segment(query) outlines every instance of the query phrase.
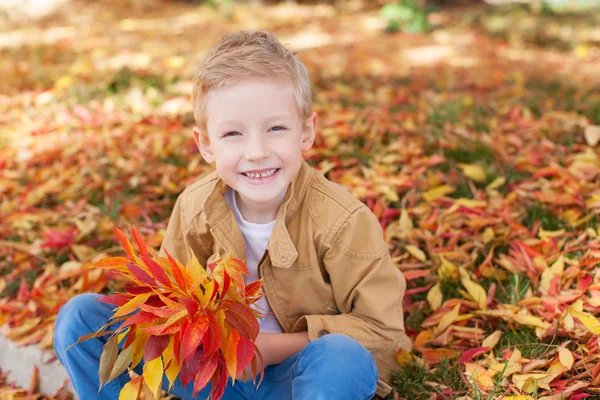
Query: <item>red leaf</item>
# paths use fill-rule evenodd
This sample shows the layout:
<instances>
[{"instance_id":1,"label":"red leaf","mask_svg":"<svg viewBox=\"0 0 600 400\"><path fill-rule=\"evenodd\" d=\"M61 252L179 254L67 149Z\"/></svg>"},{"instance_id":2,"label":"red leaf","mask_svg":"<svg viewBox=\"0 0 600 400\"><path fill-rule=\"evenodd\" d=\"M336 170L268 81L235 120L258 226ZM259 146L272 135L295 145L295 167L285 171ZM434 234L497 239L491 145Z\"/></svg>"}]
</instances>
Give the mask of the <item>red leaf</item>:
<instances>
[{"instance_id":1,"label":"red leaf","mask_svg":"<svg viewBox=\"0 0 600 400\"><path fill-rule=\"evenodd\" d=\"M231 303L227 309L225 309L226 321L243 336L254 341L259 331L259 324L256 318L247 306L237 303Z\"/></svg>"},{"instance_id":2,"label":"red leaf","mask_svg":"<svg viewBox=\"0 0 600 400\"><path fill-rule=\"evenodd\" d=\"M127 262L126 266L127 268L134 277L138 280L151 286L156 287L156 281L141 268L136 265Z\"/></svg>"},{"instance_id":3,"label":"red leaf","mask_svg":"<svg viewBox=\"0 0 600 400\"><path fill-rule=\"evenodd\" d=\"M101 296L96 298L96 300L104 303L115 305L120 307L127 303L127 302L131 299L121 294L113 294L111 295L107 295Z\"/></svg>"},{"instance_id":4,"label":"red leaf","mask_svg":"<svg viewBox=\"0 0 600 400\"><path fill-rule=\"evenodd\" d=\"M168 319L164 324L143 328L142 330L153 335L159 336L164 335L169 335L180 330L180 328L186 320L185 318L179 318L174 320Z\"/></svg>"},{"instance_id":5,"label":"red leaf","mask_svg":"<svg viewBox=\"0 0 600 400\"><path fill-rule=\"evenodd\" d=\"M587 290L591 283L593 279L593 275L587 275L585 276L580 278L577 284L577 289L583 292Z\"/></svg>"},{"instance_id":6,"label":"red leaf","mask_svg":"<svg viewBox=\"0 0 600 400\"><path fill-rule=\"evenodd\" d=\"M145 286L125 286L124 289L129 293L136 295L147 293L152 291L152 288Z\"/></svg>"},{"instance_id":7,"label":"red leaf","mask_svg":"<svg viewBox=\"0 0 600 400\"><path fill-rule=\"evenodd\" d=\"M26 301L29 299L30 295L30 290L29 290L27 282L25 278L21 278L21 282L17 295L17 299L20 301Z\"/></svg>"},{"instance_id":8,"label":"red leaf","mask_svg":"<svg viewBox=\"0 0 600 400\"><path fill-rule=\"evenodd\" d=\"M49 230L42 233L45 240L40 247L44 247L56 249L66 247L76 243L76 238L77 228L72 228L66 231Z\"/></svg>"},{"instance_id":9,"label":"red leaf","mask_svg":"<svg viewBox=\"0 0 600 400\"><path fill-rule=\"evenodd\" d=\"M204 337L203 342L204 351L206 355L210 355L217 351L221 346L222 343L221 330L215 315L211 311L207 310L205 312L209 322L208 325L209 327Z\"/></svg>"},{"instance_id":10,"label":"red leaf","mask_svg":"<svg viewBox=\"0 0 600 400\"><path fill-rule=\"evenodd\" d=\"M147 256L141 256L144 263L148 268L151 275L160 283L166 287L171 288L172 284L167 275L163 267L154 261L154 260Z\"/></svg>"},{"instance_id":11,"label":"red leaf","mask_svg":"<svg viewBox=\"0 0 600 400\"><path fill-rule=\"evenodd\" d=\"M230 277L226 270L223 270L223 288L221 292L222 293L222 297L226 297L225 296L230 285Z\"/></svg>"},{"instance_id":12,"label":"red leaf","mask_svg":"<svg viewBox=\"0 0 600 400\"><path fill-rule=\"evenodd\" d=\"M186 387L189 382L193 380L195 374L199 367L200 359L196 357L192 357L188 362L184 362L180 369L179 378L181 382L183 387Z\"/></svg>"},{"instance_id":13,"label":"red leaf","mask_svg":"<svg viewBox=\"0 0 600 400\"><path fill-rule=\"evenodd\" d=\"M209 301L209 302L213 300L218 292L219 290L219 285L217 281L214 281L213 290L213 292Z\"/></svg>"},{"instance_id":14,"label":"red leaf","mask_svg":"<svg viewBox=\"0 0 600 400\"><path fill-rule=\"evenodd\" d=\"M123 329L130 325L135 324L142 324L151 322L157 319L153 314L144 311L140 311L135 314L124 321L122 325L118 328L117 332L119 332Z\"/></svg>"},{"instance_id":15,"label":"red leaf","mask_svg":"<svg viewBox=\"0 0 600 400\"><path fill-rule=\"evenodd\" d=\"M175 332L173 337L174 339L173 343L173 347L174 357L178 364L181 365L181 359L180 355L181 349L181 345L180 347L182 333L187 327L187 321L184 321L184 322L181 327L181 329L177 332Z\"/></svg>"},{"instance_id":16,"label":"red leaf","mask_svg":"<svg viewBox=\"0 0 600 400\"><path fill-rule=\"evenodd\" d=\"M114 233L121 245L125 251L131 258L131 259L135 259L135 255L131 244L126 237L122 231L120 230L115 226L113 229Z\"/></svg>"},{"instance_id":17,"label":"red leaf","mask_svg":"<svg viewBox=\"0 0 600 400\"><path fill-rule=\"evenodd\" d=\"M491 349L488 347L477 347L479 348L475 348L469 349L467 350L462 353L459 359L460 363L465 363L475 358L480 355L485 353Z\"/></svg>"},{"instance_id":18,"label":"red leaf","mask_svg":"<svg viewBox=\"0 0 600 400\"><path fill-rule=\"evenodd\" d=\"M143 239L136 229L131 226L130 225L130 229L133 235L135 241L137 245L139 252L141 256L148 256L148 252L147 247Z\"/></svg>"},{"instance_id":19,"label":"red leaf","mask_svg":"<svg viewBox=\"0 0 600 400\"><path fill-rule=\"evenodd\" d=\"M183 334L182 341L182 359L186 360L193 355L196 349L199 345L208 329L209 321L206 315L199 313L195 315Z\"/></svg>"},{"instance_id":20,"label":"red leaf","mask_svg":"<svg viewBox=\"0 0 600 400\"><path fill-rule=\"evenodd\" d=\"M228 378L224 360L222 356L218 353L219 361L217 369L214 374L212 380L211 398L215 400L219 400L223 395L227 384Z\"/></svg>"},{"instance_id":21,"label":"red leaf","mask_svg":"<svg viewBox=\"0 0 600 400\"><path fill-rule=\"evenodd\" d=\"M241 336L237 348L237 360L236 371L243 371L249 365L253 358L255 350L255 346L252 341Z\"/></svg>"},{"instance_id":22,"label":"red leaf","mask_svg":"<svg viewBox=\"0 0 600 400\"><path fill-rule=\"evenodd\" d=\"M148 340L144 349L144 353L143 357L145 364L155 359L162 354L168 345L169 341L169 336L151 336Z\"/></svg>"},{"instance_id":23,"label":"red leaf","mask_svg":"<svg viewBox=\"0 0 600 400\"><path fill-rule=\"evenodd\" d=\"M179 299L182 301L186 308L190 316L195 316L198 310L198 304L196 301L183 297Z\"/></svg>"},{"instance_id":24,"label":"red leaf","mask_svg":"<svg viewBox=\"0 0 600 400\"><path fill-rule=\"evenodd\" d=\"M216 371L219 359L219 354L214 354L207 359L201 359L196 374L194 381L194 388L193 397L206 386L213 376L214 372Z\"/></svg>"}]
</instances>

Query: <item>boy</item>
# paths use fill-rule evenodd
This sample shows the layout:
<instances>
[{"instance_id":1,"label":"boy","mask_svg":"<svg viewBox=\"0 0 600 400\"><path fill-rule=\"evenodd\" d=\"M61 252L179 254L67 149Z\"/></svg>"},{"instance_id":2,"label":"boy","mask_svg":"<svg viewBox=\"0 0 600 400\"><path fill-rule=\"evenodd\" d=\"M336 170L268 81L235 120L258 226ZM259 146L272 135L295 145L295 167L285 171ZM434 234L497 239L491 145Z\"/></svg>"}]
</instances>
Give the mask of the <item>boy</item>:
<instances>
[{"instance_id":1,"label":"boy","mask_svg":"<svg viewBox=\"0 0 600 400\"><path fill-rule=\"evenodd\" d=\"M263 278L266 295L259 305L271 314L260 322L260 333L256 342L264 358L266 368L262 385L256 390L251 379L227 385L224 399L366 399L390 393L390 370L396 367L394 355L399 348L410 349L410 343L404 332L402 305L405 283L403 276L393 264L378 220L367 207L341 186L329 181L304 161L301 152L309 150L315 140L317 116L312 110L310 82L305 66L272 35L263 31L235 33L222 38L201 63L194 78L193 106L197 127L192 131L203 159L216 165L216 170L188 187L176 201L161 248L185 263L189 246L204 266L231 250L234 257L245 259L251 274L247 281ZM98 363L106 336L78 344L60 357L80 398L117 399L120 389L128 380L126 373L110 382L98 393ZM79 337L99 329L111 315L112 306L94 300L97 295L84 294L75 297L61 308L55 327L55 350L58 355ZM170 392L180 397L191 398L193 383L183 389L178 381ZM207 398L210 386L198 394L197 399ZM163 388L169 387L165 377Z\"/></svg>"}]
</instances>

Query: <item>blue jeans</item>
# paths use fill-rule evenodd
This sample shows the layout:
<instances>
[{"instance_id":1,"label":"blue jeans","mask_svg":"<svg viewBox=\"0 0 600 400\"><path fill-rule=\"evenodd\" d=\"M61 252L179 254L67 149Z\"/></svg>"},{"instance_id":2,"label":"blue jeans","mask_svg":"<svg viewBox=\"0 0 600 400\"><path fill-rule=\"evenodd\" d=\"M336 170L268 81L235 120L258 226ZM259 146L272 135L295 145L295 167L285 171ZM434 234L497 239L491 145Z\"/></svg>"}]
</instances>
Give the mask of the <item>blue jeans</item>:
<instances>
[{"instance_id":1,"label":"blue jeans","mask_svg":"<svg viewBox=\"0 0 600 400\"><path fill-rule=\"evenodd\" d=\"M372 399L375 393L378 374L372 355L360 344L348 336L336 334L329 334L312 341L302 350L279 364L266 367L263 382L257 390L251 379L246 382L237 380L233 386L229 380L223 398L224 400L239 399L274 399L278 400L293 399L319 400L352 399ZM120 390L130 379L126 372L104 385L98 393L99 382L98 373L100 355L109 336L94 338L75 345L63 354L66 348L73 343L81 336L97 331L105 324L113 313L114 306L94 300L100 295L88 293L75 296L60 309L55 325L54 350L69 376L74 389L81 400L102 399L118 399ZM206 399L210 392L210 384L193 398L193 380L185 388L177 378L169 393L185 399ZM143 361L134 370L137 374L142 374ZM165 392L168 388L168 382L164 376L162 386ZM118 323L108 329L116 329Z\"/></svg>"}]
</instances>

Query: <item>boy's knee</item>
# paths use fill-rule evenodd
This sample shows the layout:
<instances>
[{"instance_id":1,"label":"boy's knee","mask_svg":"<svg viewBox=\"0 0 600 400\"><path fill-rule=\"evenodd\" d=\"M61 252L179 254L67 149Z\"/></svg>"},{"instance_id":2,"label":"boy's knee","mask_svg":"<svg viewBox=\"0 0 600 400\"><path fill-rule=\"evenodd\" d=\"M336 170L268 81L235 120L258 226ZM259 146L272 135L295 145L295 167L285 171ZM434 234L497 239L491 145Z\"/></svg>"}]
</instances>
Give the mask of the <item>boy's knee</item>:
<instances>
[{"instance_id":1,"label":"boy's knee","mask_svg":"<svg viewBox=\"0 0 600 400\"><path fill-rule=\"evenodd\" d=\"M320 347L324 351L335 351L348 352L352 353L359 352L359 353L364 351L368 352L359 342L349 336L341 334L327 334L311 342L312 346Z\"/></svg>"},{"instance_id":2,"label":"boy's knee","mask_svg":"<svg viewBox=\"0 0 600 400\"><path fill-rule=\"evenodd\" d=\"M100 303L95 299L101 295L93 293L83 293L72 298L59 309L58 315L55 324L54 341L56 347L57 339L70 339L70 336L78 330L76 329L72 329L78 326L80 321L93 313L93 308L100 306Z\"/></svg>"},{"instance_id":3,"label":"boy's knee","mask_svg":"<svg viewBox=\"0 0 600 400\"><path fill-rule=\"evenodd\" d=\"M327 334L309 343L318 353L326 353L335 358L348 359L357 362L364 361L365 365L370 365L375 368L374 358L368 350L364 346L354 339L346 335L340 334Z\"/></svg>"}]
</instances>

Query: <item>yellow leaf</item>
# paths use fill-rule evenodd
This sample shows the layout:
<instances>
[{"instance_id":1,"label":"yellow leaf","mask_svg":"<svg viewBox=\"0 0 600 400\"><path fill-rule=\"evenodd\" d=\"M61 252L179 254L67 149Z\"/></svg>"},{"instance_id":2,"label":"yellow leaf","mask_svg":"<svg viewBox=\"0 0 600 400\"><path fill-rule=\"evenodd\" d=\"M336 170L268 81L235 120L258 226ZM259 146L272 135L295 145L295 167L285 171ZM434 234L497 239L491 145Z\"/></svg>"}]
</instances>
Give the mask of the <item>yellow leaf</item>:
<instances>
[{"instance_id":1,"label":"yellow leaf","mask_svg":"<svg viewBox=\"0 0 600 400\"><path fill-rule=\"evenodd\" d=\"M161 357L158 357L153 360L145 364L144 367L143 376L144 380L154 395L154 399L158 399L158 393L160 389L163 375L163 365Z\"/></svg>"},{"instance_id":2,"label":"yellow leaf","mask_svg":"<svg viewBox=\"0 0 600 400\"><path fill-rule=\"evenodd\" d=\"M517 395L515 396L507 396L503 397L503 400L534 400L533 397L525 395Z\"/></svg>"},{"instance_id":3,"label":"yellow leaf","mask_svg":"<svg viewBox=\"0 0 600 400\"><path fill-rule=\"evenodd\" d=\"M495 371L487 369L481 365L474 363L465 363L465 375L469 376L471 380L477 382L478 386L482 388L490 388L494 386L494 382L493 377L497 374Z\"/></svg>"},{"instance_id":4,"label":"yellow leaf","mask_svg":"<svg viewBox=\"0 0 600 400\"><path fill-rule=\"evenodd\" d=\"M69 75L63 75L65 76L61 76L55 83L54 86L54 90L59 91L61 91L73 85L75 81L73 77Z\"/></svg>"},{"instance_id":5,"label":"yellow leaf","mask_svg":"<svg viewBox=\"0 0 600 400\"><path fill-rule=\"evenodd\" d=\"M486 187L486 191L491 191L497 189L506 183L506 178L502 176L495 179L489 184Z\"/></svg>"},{"instance_id":6,"label":"yellow leaf","mask_svg":"<svg viewBox=\"0 0 600 400\"><path fill-rule=\"evenodd\" d=\"M193 285L192 287L196 287L200 283L205 280L208 276L208 274L204 268L199 262L194 253L190 247L188 247L190 254L186 268L192 279Z\"/></svg>"},{"instance_id":7,"label":"yellow leaf","mask_svg":"<svg viewBox=\"0 0 600 400\"><path fill-rule=\"evenodd\" d=\"M489 347L491 351L492 348L493 349L498 342L502 333L500 330L497 330L484 339L482 343L482 347Z\"/></svg>"},{"instance_id":8,"label":"yellow leaf","mask_svg":"<svg viewBox=\"0 0 600 400\"><path fill-rule=\"evenodd\" d=\"M137 400L139 396L143 377L142 376L138 376L126 383L121 390L119 394L119 400Z\"/></svg>"},{"instance_id":9,"label":"yellow leaf","mask_svg":"<svg viewBox=\"0 0 600 400\"><path fill-rule=\"evenodd\" d=\"M540 289L544 291L548 291L552 280L556 276L562 276L564 269L564 258L562 254L552 265L551 267L547 267L542 274L540 285Z\"/></svg>"},{"instance_id":10,"label":"yellow leaf","mask_svg":"<svg viewBox=\"0 0 600 400\"><path fill-rule=\"evenodd\" d=\"M452 310L443 315L440 321L436 330L437 333L442 332L454 322L459 316L460 303L458 303Z\"/></svg>"},{"instance_id":11,"label":"yellow leaf","mask_svg":"<svg viewBox=\"0 0 600 400\"><path fill-rule=\"evenodd\" d=\"M586 312L578 311L573 308L570 308L569 311L572 316L580 320L589 331L597 335L600 335L600 322L592 315Z\"/></svg>"},{"instance_id":12,"label":"yellow leaf","mask_svg":"<svg viewBox=\"0 0 600 400\"><path fill-rule=\"evenodd\" d=\"M488 227L489 228L486 228L482 236L482 239L485 244L491 243L490 242L495 238L495 234L492 228Z\"/></svg>"},{"instance_id":13,"label":"yellow leaf","mask_svg":"<svg viewBox=\"0 0 600 400\"><path fill-rule=\"evenodd\" d=\"M456 265L449 261L443 256L441 254L440 258L441 262L441 265L438 271L438 276L442 279L449 279L453 277L457 269Z\"/></svg>"},{"instance_id":14,"label":"yellow leaf","mask_svg":"<svg viewBox=\"0 0 600 400\"><path fill-rule=\"evenodd\" d=\"M449 185L441 185L422 193L422 195L424 200L428 202L430 202L453 192L454 192L455 188Z\"/></svg>"},{"instance_id":15,"label":"yellow leaf","mask_svg":"<svg viewBox=\"0 0 600 400\"><path fill-rule=\"evenodd\" d=\"M558 350L560 363L570 370L574 362L574 358L571 352L567 349L561 346Z\"/></svg>"},{"instance_id":16,"label":"yellow leaf","mask_svg":"<svg viewBox=\"0 0 600 400\"><path fill-rule=\"evenodd\" d=\"M412 355L404 349L399 349L396 355L396 359L399 365L404 365L412 360Z\"/></svg>"},{"instance_id":17,"label":"yellow leaf","mask_svg":"<svg viewBox=\"0 0 600 400\"><path fill-rule=\"evenodd\" d=\"M464 279L464 277L461 281L463 285L472 298L478 303L479 307L483 310L487 309L487 295L484 289L478 284L474 282L469 279Z\"/></svg>"},{"instance_id":18,"label":"yellow leaf","mask_svg":"<svg viewBox=\"0 0 600 400\"><path fill-rule=\"evenodd\" d=\"M413 223L406 209L402 209L401 212L399 223L400 227L400 238L405 238L409 236L412 231L413 227Z\"/></svg>"},{"instance_id":19,"label":"yellow leaf","mask_svg":"<svg viewBox=\"0 0 600 400\"><path fill-rule=\"evenodd\" d=\"M410 254L421 261L426 261L427 258L425 254L422 250L415 246L411 245L406 245L405 248Z\"/></svg>"},{"instance_id":20,"label":"yellow leaf","mask_svg":"<svg viewBox=\"0 0 600 400\"><path fill-rule=\"evenodd\" d=\"M495 371L499 373L503 373L503 377L506 378L516 373L522 371L522 364L518 362L522 358L521 352L517 349L515 349L512 354L510 358L507 362L500 363L495 361L490 367L490 369Z\"/></svg>"},{"instance_id":21,"label":"yellow leaf","mask_svg":"<svg viewBox=\"0 0 600 400\"><path fill-rule=\"evenodd\" d=\"M432 310L435 311L441 306L443 300L443 296L441 290L441 286L439 282L438 282L430 289L427 295L427 300Z\"/></svg>"},{"instance_id":22,"label":"yellow leaf","mask_svg":"<svg viewBox=\"0 0 600 400\"><path fill-rule=\"evenodd\" d=\"M520 324L535 327L544 328L544 329L549 327L549 324L543 321L539 318L534 316L528 315L522 315L516 314L512 316L512 319L516 322Z\"/></svg>"},{"instance_id":23,"label":"yellow leaf","mask_svg":"<svg viewBox=\"0 0 600 400\"><path fill-rule=\"evenodd\" d=\"M144 294L138 295L119 308L112 316L113 319L130 313L137 309L139 305L144 303L153 293L146 293Z\"/></svg>"},{"instance_id":24,"label":"yellow leaf","mask_svg":"<svg viewBox=\"0 0 600 400\"><path fill-rule=\"evenodd\" d=\"M462 171L465 176L477 182L481 183L487 181L487 176L484 168L479 165L475 164L457 164Z\"/></svg>"},{"instance_id":25,"label":"yellow leaf","mask_svg":"<svg viewBox=\"0 0 600 400\"><path fill-rule=\"evenodd\" d=\"M538 233L538 237L543 240L545 240L549 238L553 238L562 236L566 233L565 229L562 229L554 231L549 231L545 230L542 228L540 228Z\"/></svg>"},{"instance_id":26,"label":"yellow leaf","mask_svg":"<svg viewBox=\"0 0 600 400\"><path fill-rule=\"evenodd\" d=\"M165 376L166 375L169 382L169 391L173 387L175 380L177 377L180 371L180 369L175 359L172 359L170 364L165 372Z\"/></svg>"},{"instance_id":27,"label":"yellow leaf","mask_svg":"<svg viewBox=\"0 0 600 400\"><path fill-rule=\"evenodd\" d=\"M487 201L475 200L464 198L459 198L454 201L455 204L464 206L468 208L483 208L487 207Z\"/></svg>"}]
</instances>

